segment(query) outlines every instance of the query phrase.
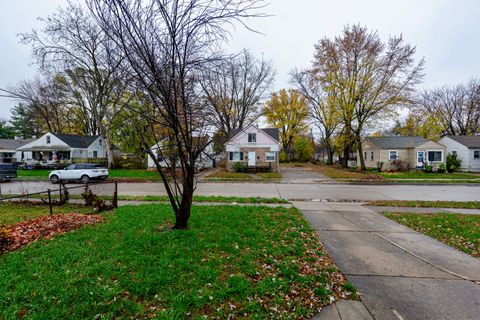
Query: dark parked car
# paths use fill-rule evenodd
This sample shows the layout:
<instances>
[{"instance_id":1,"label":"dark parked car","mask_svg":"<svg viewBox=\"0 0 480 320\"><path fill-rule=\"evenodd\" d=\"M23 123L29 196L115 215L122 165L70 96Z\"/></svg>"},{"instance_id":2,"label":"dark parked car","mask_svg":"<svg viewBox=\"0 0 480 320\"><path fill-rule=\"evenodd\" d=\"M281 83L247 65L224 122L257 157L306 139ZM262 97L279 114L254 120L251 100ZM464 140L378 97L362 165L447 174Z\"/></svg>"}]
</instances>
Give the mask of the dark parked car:
<instances>
[{"instance_id":1,"label":"dark parked car","mask_svg":"<svg viewBox=\"0 0 480 320\"><path fill-rule=\"evenodd\" d=\"M13 164L9 163L0 163L0 181L9 181L12 179L17 177L17 166Z\"/></svg>"}]
</instances>

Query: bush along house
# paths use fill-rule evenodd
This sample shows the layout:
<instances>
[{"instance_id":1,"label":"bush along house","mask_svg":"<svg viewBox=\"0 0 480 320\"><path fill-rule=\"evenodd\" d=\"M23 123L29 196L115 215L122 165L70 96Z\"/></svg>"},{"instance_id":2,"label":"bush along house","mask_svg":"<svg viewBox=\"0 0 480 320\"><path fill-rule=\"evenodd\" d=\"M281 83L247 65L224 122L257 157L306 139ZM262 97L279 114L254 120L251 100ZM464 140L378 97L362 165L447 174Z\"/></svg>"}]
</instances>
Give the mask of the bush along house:
<instances>
[{"instance_id":1,"label":"bush along house","mask_svg":"<svg viewBox=\"0 0 480 320\"><path fill-rule=\"evenodd\" d=\"M376 167L378 163L383 163L383 170L403 170L416 168L419 169L424 168L427 164L439 169L440 165L445 163L446 155L446 150L445 146L431 140L416 136L394 136L390 137L368 137L362 144L362 150L364 154L365 164L368 167ZM401 164L402 168L395 168Z\"/></svg>"},{"instance_id":2,"label":"bush along house","mask_svg":"<svg viewBox=\"0 0 480 320\"><path fill-rule=\"evenodd\" d=\"M233 130L230 134L229 139L225 145L227 154L226 161L226 167L227 171L239 171L246 170L265 171L278 172L280 144L279 139L279 130L276 128L259 128L254 125L251 125L245 128Z\"/></svg>"}]
</instances>

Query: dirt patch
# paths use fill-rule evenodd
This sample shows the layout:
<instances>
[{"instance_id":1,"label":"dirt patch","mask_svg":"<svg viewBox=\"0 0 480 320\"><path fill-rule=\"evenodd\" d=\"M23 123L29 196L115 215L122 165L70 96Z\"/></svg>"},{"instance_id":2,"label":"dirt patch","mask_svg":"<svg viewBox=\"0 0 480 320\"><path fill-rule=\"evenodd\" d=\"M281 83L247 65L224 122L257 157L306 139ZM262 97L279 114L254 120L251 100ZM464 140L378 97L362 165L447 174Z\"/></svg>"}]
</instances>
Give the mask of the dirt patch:
<instances>
[{"instance_id":1,"label":"dirt patch","mask_svg":"<svg viewBox=\"0 0 480 320\"><path fill-rule=\"evenodd\" d=\"M2 253L16 250L30 243L35 242L41 239L53 239L54 235L59 235L76 229L85 225L91 225L104 221L103 217L99 215L86 215L73 213L49 216L45 216L34 219L23 221L11 226L3 227L0 226L0 231L2 231L2 244L0 247L0 253Z\"/></svg>"}]
</instances>

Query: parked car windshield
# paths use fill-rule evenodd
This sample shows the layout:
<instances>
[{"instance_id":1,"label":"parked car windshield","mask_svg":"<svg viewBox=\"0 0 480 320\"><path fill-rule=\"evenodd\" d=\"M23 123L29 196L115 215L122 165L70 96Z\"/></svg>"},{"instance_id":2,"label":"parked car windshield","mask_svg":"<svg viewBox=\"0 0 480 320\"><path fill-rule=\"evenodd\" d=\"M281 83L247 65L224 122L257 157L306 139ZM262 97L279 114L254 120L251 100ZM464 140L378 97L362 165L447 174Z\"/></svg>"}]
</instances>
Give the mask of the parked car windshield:
<instances>
[{"instance_id":1,"label":"parked car windshield","mask_svg":"<svg viewBox=\"0 0 480 320\"><path fill-rule=\"evenodd\" d=\"M76 166L77 165L73 164L68 166L64 169L67 170L74 170Z\"/></svg>"}]
</instances>

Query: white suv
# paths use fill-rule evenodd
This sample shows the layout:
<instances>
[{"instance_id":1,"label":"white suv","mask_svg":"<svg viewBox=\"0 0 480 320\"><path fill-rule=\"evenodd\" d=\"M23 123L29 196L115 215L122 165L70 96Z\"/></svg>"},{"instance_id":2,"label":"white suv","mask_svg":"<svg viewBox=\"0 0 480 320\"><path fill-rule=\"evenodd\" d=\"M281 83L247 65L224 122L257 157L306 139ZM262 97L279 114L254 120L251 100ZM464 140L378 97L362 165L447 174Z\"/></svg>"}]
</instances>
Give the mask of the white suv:
<instances>
[{"instance_id":1,"label":"white suv","mask_svg":"<svg viewBox=\"0 0 480 320\"><path fill-rule=\"evenodd\" d=\"M80 181L85 184L92 180L105 180L109 174L108 169L95 164L82 163L84 164L73 164L69 166L62 170L55 170L50 172L49 177L50 182L54 184L58 183L61 181Z\"/></svg>"}]
</instances>

